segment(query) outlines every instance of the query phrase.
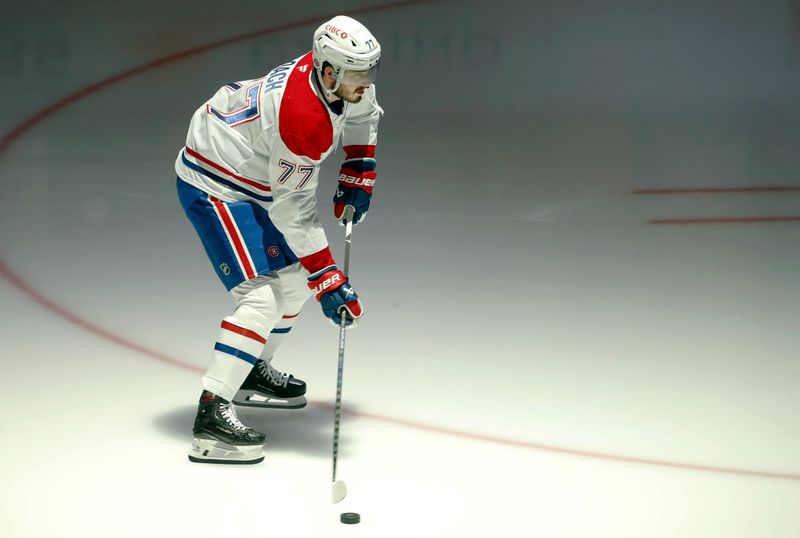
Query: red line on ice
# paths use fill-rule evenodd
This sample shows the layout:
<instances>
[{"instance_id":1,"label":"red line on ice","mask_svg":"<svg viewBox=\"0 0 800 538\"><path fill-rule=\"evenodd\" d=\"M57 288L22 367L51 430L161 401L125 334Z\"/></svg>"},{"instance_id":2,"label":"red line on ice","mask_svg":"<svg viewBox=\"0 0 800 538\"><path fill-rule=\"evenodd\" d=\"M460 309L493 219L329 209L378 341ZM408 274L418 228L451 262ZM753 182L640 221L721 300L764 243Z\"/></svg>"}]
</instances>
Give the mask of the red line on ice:
<instances>
[{"instance_id":1,"label":"red line on ice","mask_svg":"<svg viewBox=\"0 0 800 538\"><path fill-rule=\"evenodd\" d=\"M709 194L732 193L764 193L787 192L800 192L800 186L772 186L770 187L740 187L698 188L675 188L653 189L638 189L633 191L633 194L642 195L661 195L684 194Z\"/></svg>"},{"instance_id":2,"label":"red line on ice","mask_svg":"<svg viewBox=\"0 0 800 538\"><path fill-rule=\"evenodd\" d=\"M723 217L701 218L662 219L649 220L649 224L658 225L679 225L712 224L748 224L771 223L777 223L800 222L800 216L790 216L786 217Z\"/></svg>"}]
</instances>

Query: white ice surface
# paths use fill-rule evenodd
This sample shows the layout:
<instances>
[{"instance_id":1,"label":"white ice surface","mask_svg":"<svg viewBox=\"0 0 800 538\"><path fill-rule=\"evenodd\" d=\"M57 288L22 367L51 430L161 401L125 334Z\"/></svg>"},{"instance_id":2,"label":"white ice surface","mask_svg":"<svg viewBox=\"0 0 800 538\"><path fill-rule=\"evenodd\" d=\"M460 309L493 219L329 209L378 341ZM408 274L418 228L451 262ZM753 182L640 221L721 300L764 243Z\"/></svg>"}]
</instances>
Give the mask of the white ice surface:
<instances>
[{"instance_id":1,"label":"white ice surface","mask_svg":"<svg viewBox=\"0 0 800 538\"><path fill-rule=\"evenodd\" d=\"M800 127L796 42L784 21L789 1L755 9L739 1L720 18L712 7L682 8L620 1L606 8L559 2L501 2L488 14L482 2L434 3L362 16L385 46L378 96L387 113L381 127L379 181L369 218L354 231L352 279L367 308L365 322L348 336L339 476L348 483L348 497L337 506L330 503L330 450L335 389L337 332L310 302L275 363L309 382L309 407L295 411L242 409L239 418L268 435L267 459L258 466L191 465L186 458L201 370L207 365L217 325L231 307L176 200L172 164L192 110L225 81L257 76L302 51L314 24L219 49L132 78L70 105L27 133L0 157L0 259L41 294L91 324L188 365L176 368L87 332L0 279L0 371L5 401L0 466L0 537L133 536L606 537L794 538L800 534L800 436L797 429L800 370L800 224L653 227L645 222L658 218L800 215L800 193L651 197L630 195L637 188L798 184ZM6 105L0 112L3 134L46 105L98 80L185 48L328 11L331 6L273 6L249 1L225 18L201 1L189 14L177 3L120 3L115 14L66 3L42 2L3 18L7 60L0 74ZM338 163L328 162L320 190L320 208L335 252L342 251L342 230L331 222L329 204ZM585 454L787 474L781 479L619 461ZM360 512L362 523L344 527L337 518L344 511Z\"/></svg>"}]
</instances>

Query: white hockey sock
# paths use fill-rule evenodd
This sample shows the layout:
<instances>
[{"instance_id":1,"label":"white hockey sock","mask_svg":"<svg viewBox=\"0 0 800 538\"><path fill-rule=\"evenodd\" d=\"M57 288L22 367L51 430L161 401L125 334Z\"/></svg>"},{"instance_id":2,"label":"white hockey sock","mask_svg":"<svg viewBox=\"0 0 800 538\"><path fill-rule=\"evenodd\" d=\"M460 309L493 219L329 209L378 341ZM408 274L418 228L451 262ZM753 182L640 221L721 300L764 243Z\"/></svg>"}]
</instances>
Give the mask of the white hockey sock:
<instances>
[{"instance_id":1,"label":"white hockey sock","mask_svg":"<svg viewBox=\"0 0 800 538\"><path fill-rule=\"evenodd\" d=\"M268 362L288 335L299 316L299 314L288 315L284 315L272 330L265 346L261 354L260 358Z\"/></svg>"},{"instance_id":2,"label":"white hockey sock","mask_svg":"<svg viewBox=\"0 0 800 538\"><path fill-rule=\"evenodd\" d=\"M254 327L248 327L238 317L233 316L223 319L213 354L213 362L203 378L203 385L204 389L214 393L229 401L233 399L234 395L247 377L258 357L262 355L265 346L266 338Z\"/></svg>"}]
</instances>

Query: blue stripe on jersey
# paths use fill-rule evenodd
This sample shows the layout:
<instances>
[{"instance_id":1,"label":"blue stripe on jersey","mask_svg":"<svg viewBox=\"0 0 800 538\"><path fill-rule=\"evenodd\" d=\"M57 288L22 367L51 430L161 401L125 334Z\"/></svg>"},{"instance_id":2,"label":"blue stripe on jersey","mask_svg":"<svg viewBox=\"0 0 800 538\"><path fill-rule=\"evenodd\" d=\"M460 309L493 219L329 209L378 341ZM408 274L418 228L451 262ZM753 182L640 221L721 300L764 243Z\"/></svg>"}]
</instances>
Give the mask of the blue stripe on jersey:
<instances>
[{"instance_id":1,"label":"blue stripe on jersey","mask_svg":"<svg viewBox=\"0 0 800 538\"><path fill-rule=\"evenodd\" d=\"M369 158L362 159L353 159L344 161L341 166L343 168L348 168L360 173L372 171L376 170L377 164L375 159Z\"/></svg>"},{"instance_id":2,"label":"blue stripe on jersey","mask_svg":"<svg viewBox=\"0 0 800 538\"><path fill-rule=\"evenodd\" d=\"M251 364L255 365L258 359L254 356L232 347L221 343L217 342L214 348L217 351L228 354L241 359Z\"/></svg>"},{"instance_id":3,"label":"blue stripe on jersey","mask_svg":"<svg viewBox=\"0 0 800 538\"><path fill-rule=\"evenodd\" d=\"M258 200L269 202L273 201L272 197L258 194L242 187L226 179L211 172L188 160L185 155L185 152L181 152L182 161L186 166L207 177L232 189Z\"/></svg>"},{"instance_id":4,"label":"blue stripe on jersey","mask_svg":"<svg viewBox=\"0 0 800 538\"><path fill-rule=\"evenodd\" d=\"M232 82L225 85L235 90L241 89L242 85L236 82Z\"/></svg>"},{"instance_id":5,"label":"blue stripe on jersey","mask_svg":"<svg viewBox=\"0 0 800 538\"><path fill-rule=\"evenodd\" d=\"M271 333L279 334L283 334L287 333L291 331L292 327L287 327L289 328L277 328L272 330Z\"/></svg>"}]
</instances>

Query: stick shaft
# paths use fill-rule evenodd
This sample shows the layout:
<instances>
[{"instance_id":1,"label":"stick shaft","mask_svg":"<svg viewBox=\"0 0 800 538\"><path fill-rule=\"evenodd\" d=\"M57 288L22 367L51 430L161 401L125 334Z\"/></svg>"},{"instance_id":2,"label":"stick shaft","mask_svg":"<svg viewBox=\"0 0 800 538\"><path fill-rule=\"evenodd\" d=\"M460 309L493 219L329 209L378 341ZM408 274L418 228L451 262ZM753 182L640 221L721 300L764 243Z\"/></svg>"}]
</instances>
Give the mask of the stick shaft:
<instances>
[{"instance_id":1,"label":"stick shaft","mask_svg":"<svg viewBox=\"0 0 800 538\"><path fill-rule=\"evenodd\" d=\"M340 321L338 359L337 386L335 409L334 434L333 439L332 474L332 482L336 482L341 412L341 399L343 379L343 368L345 347L346 325L346 314L342 311ZM350 252L352 234L352 221L353 209L348 205L345 209L345 244L344 273L346 279L349 274Z\"/></svg>"},{"instance_id":2,"label":"stick shaft","mask_svg":"<svg viewBox=\"0 0 800 538\"><path fill-rule=\"evenodd\" d=\"M345 344L346 326L345 327L346 319L343 314L339 334L339 355L338 362L337 387L335 409L335 417L333 443L333 458L332 481L335 482L337 474L338 448L340 428L341 408L341 401L343 374L343 368Z\"/></svg>"}]
</instances>

